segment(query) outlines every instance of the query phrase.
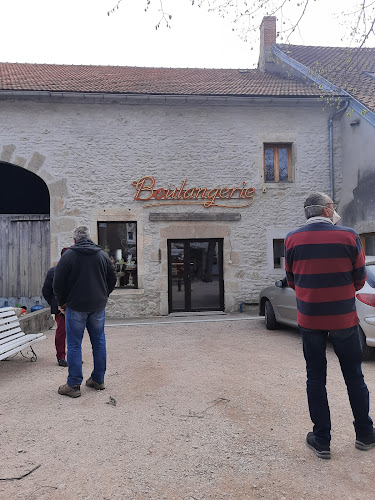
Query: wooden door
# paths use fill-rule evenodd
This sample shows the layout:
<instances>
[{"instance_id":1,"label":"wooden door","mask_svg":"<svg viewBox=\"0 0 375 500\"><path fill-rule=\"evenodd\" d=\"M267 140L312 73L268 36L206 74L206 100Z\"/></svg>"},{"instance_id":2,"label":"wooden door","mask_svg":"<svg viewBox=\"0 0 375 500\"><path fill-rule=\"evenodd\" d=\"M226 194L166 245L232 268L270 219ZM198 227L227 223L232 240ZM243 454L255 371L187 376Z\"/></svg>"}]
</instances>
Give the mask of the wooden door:
<instances>
[{"instance_id":1,"label":"wooden door","mask_svg":"<svg viewBox=\"0 0 375 500\"><path fill-rule=\"evenodd\" d=\"M19 298L23 297L28 298L41 296L41 290L47 272L50 266L50 232L49 215L6 215L0 215L0 297L9 298L14 297Z\"/></svg>"}]
</instances>

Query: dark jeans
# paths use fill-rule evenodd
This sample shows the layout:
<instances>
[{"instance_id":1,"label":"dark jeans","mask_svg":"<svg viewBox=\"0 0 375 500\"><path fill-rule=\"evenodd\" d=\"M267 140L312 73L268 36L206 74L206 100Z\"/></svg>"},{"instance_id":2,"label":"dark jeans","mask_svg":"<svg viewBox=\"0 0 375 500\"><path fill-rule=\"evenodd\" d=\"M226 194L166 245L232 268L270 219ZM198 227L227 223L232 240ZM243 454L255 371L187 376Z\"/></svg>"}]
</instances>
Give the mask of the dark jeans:
<instances>
[{"instance_id":1,"label":"dark jeans","mask_svg":"<svg viewBox=\"0 0 375 500\"><path fill-rule=\"evenodd\" d=\"M310 416L314 425L313 430L316 440L320 444L329 444L331 437L331 421L326 389L326 379L327 371L326 350L328 334L340 363L341 368L347 388L350 403L354 418L354 425L357 439L367 437L372 433L373 423L369 415L369 393L361 370L362 356L357 326L348 329L334 330L329 332L322 330L311 330L300 327L302 337L304 356L306 361L307 381L307 393Z\"/></svg>"}]
</instances>

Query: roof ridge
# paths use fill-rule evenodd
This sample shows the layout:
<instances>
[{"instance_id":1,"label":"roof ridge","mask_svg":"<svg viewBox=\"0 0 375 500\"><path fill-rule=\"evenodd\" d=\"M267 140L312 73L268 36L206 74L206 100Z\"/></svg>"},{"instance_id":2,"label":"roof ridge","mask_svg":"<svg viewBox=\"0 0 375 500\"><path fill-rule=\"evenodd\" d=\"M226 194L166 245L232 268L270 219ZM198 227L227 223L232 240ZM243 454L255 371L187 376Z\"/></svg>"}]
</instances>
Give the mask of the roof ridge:
<instances>
[{"instance_id":1,"label":"roof ridge","mask_svg":"<svg viewBox=\"0 0 375 500\"><path fill-rule=\"evenodd\" d=\"M131 66L113 65L87 64L47 63L33 63L25 62L27 63L15 62L0 62L0 65L13 65L33 67L40 66L64 67L65 68L71 67L78 68L114 68L143 69L166 70L186 70L193 71L197 70L202 71L246 71L257 70L257 68L210 68L188 67L174 67L152 66Z\"/></svg>"}]
</instances>

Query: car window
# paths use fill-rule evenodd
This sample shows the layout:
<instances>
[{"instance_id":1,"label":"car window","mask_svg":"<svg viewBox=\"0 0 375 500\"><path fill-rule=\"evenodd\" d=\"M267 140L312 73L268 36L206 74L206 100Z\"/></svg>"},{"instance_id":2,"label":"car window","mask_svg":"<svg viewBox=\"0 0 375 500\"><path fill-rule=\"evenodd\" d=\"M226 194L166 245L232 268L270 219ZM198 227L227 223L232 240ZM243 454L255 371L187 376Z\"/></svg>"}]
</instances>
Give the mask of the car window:
<instances>
[{"instance_id":1,"label":"car window","mask_svg":"<svg viewBox=\"0 0 375 500\"><path fill-rule=\"evenodd\" d=\"M375 264L371 264L373 265L367 265L366 268L368 274L367 278L367 282L371 287L375 288Z\"/></svg>"}]
</instances>

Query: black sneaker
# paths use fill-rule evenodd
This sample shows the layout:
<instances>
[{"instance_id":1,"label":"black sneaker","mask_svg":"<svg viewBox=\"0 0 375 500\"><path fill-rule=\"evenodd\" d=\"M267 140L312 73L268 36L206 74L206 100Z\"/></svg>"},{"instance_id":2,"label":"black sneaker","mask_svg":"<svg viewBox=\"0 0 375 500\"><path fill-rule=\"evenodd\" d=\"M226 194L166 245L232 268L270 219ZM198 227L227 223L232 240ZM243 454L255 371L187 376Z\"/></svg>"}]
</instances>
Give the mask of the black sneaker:
<instances>
[{"instance_id":1,"label":"black sneaker","mask_svg":"<svg viewBox=\"0 0 375 500\"><path fill-rule=\"evenodd\" d=\"M58 365L62 367L67 367L68 365L67 361L65 359L62 359L58 360Z\"/></svg>"},{"instance_id":2,"label":"black sneaker","mask_svg":"<svg viewBox=\"0 0 375 500\"><path fill-rule=\"evenodd\" d=\"M322 459L330 459L331 457L330 450L330 446L328 445L321 445L316 442L315 436L313 432L309 432L307 435L306 439L306 443L309 448L312 449L317 456Z\"/></svg>"},{"instance_id":3,"label":"black sneaker","mask_svg":"<svg viewBox=\"0 0 375 500\"><path fill-rule=\"evenodd\" d=\"M373 430L371 434L368 437L362 438L357 437L357 438L355 442L355 448L356 448L363 451L367 451L371 448L375 446L375 430Z\"/></svg>"}]
</instances>

